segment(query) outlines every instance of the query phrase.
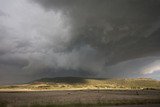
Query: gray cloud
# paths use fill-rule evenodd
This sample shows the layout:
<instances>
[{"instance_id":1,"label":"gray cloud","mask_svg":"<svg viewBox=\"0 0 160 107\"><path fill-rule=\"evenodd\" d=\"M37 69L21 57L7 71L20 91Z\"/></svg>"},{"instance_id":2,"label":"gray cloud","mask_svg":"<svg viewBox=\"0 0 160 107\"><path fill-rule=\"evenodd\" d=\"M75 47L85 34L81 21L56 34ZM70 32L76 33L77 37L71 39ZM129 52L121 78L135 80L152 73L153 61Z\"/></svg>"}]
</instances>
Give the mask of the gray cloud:
<instances>
[{"instance_id":1,"label":"gray cloud","mask_svg":"<svg viewBox=\"0 0 160 107\"><path fill-rule=\"evenodd\" d=\"M129 77L142 77L146 76L144 74L154 73L157 69L156 67L160 65L159 61L160 59L160 57L143 57L145 58L140 58L124 61L121 62L114 65L110 66L105 69L108 69L106 70L111 72L104 72L99 76L101 76L106 75L110 77L124 77L122 78Z\"/></svg>"},{"instance_id":2,"label":"gray cloud","mask_svg":"<svg viewBox=\"0 0 160 107\"><path fill-rule=\"evenodd\" d=\"M25 0L17 1L7 0L5 1L0 1L0 68L1 84L8 83L15 83L19 81L28 81L43 77L68 76L83 76L116 77L133 77L144 76L144 71L151 72L155 70L150 66L159 66L160 38L160 14L158 10L160 10L160 0L147 0L149 1L141 0L97 0ZM5 78L11 78L7 80L7 82ZM152 68L148 71L147 68Z\"/></svg>"},{"instance_id":3,"label":"gray cloud","mask_svg":"<svg viewBox=\"0 0 160 107\"><path fill-rule=\"evenodd\" d=\"M147 1L147 2L143 0L139 1L135 0L120 0L122 1L114 0L116 1L108 0L100 0L102 1L94 0L60 0L62 1L55 0L47 0L45 1L41 0L34 0L43 6L48 11L59 11L65 14L65 16L70 18L73 29L72 35L75 37L72 40L73 44L70 45L74 46L82 43L88 44L92 47L102 52L107 56L110 56L105 60L110 60L106 63L114 63L125 60L141 57L145 55L152 55L152 53L155 53L160 50L160 46L159 42L160 38L159 36L160 26L159 27L160 21L160 15L158 10L160 9L160 2L157 0L151 0Z\"/></svg>"}]
</instances>

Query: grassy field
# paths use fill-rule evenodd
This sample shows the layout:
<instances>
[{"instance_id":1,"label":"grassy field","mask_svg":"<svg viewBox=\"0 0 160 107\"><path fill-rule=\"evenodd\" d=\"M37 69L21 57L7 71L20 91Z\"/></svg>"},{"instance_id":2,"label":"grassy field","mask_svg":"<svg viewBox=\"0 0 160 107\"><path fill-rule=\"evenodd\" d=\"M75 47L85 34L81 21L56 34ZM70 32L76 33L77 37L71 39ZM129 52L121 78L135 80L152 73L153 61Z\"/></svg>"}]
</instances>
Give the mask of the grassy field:
<instances>
[{"instance_id":1,"label":"grassy field","mask_svg":"<svg viewBox=\"0 0 160 107\"><path fill-rule=\"evenodd\" d=\"M6 86L2 86L1 85L0 90L29 90L27 91L32 90L73 90L90 89L126 89L160 89L160 81L155 80L146 78L128 79L110 79L98 78L100 79L94 78L89 78L71 77L60 77L56 78L45 78L38 80L26 84L18 85Z\"/></svg>"},{"instance_id":2,"label":"grassy field","mask_svg":"<svg viewBox=\"0 0 160 107\"><path fill-rule=\"evenodd\" d=\"M160 104L160 81L145 78L131 79L109 79L99 78L97 79L91 78L69 77L60 77L56 78L45 78L28 83L19 85L5 86L1 86L0 89L0 107L91 107L95 107L113 105L118 105L139 104L153 104L157 103Z\"/></svg>"},{"instance_id":3,"label":"grassy field","mask_svg":"<svg viewBox=\"0 0 160 107\"><path fill-rule=\"evenodd\" d=\"M159 103L160 105L160 91L158 90L67 90L61 91L63 90L59 91L22 91L12 91L4 92L0 92L0 107L47 107L94 107L104 106L113 105L117 105L144 104L154 104Z\"/></svg>"}]
</instances>

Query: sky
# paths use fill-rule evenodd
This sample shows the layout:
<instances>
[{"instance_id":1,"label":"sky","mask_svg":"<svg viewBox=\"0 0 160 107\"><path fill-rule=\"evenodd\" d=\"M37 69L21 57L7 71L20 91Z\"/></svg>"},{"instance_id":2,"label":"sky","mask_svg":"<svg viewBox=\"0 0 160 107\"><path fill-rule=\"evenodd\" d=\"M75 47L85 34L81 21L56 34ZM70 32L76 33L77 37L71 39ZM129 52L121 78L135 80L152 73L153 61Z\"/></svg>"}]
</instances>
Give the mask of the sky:
<instances>
[{"instance_id":1,"label":"sky","mask_svg":"<svg viewBox=\"0 0 160 107\"><path fill-rule=\"evenodd\" d=\"M23 83L46 77L73 76L81 77L126 78L138 78L143 77L147 78L160 79L160 4L160 0L0 0L0 84L12 84Z\"/></svg>"}]
</instances>

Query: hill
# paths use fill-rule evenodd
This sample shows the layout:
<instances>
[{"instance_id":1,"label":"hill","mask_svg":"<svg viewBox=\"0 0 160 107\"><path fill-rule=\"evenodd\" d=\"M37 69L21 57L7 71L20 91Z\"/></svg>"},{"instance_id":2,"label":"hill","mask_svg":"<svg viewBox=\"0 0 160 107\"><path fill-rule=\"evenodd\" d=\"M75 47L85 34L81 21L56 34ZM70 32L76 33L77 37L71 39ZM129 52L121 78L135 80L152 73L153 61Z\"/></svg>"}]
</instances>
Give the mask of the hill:
<instances>
[{"instance_id":1,"label":"hill","mask_svg":"<svg viewBox=\"0 0 160 107\"><path fill-rule=\"evenodd\" d=\"M86 83L86 79L81 77L57 77L53 78L44 78L37 80L33 81L32 83L40 82L51 83L61 83L72 84L76 84L81 83L79 84L84 83Z\"/></svg>"},{"instance_id":2,"label":"hill","mask_svg":"<svg viewBox=\"0 0 160 107\"><path fill-rule=\"evenodd\" d=\"M72 90L81 89L160 89L160 81L147 78L142 78L124 79L114 79L96 78L91 78L73 77L58 77L54 78L44 78L37 80L34 81L26 84L10 86L6 86L0 87L2 89L10 89L14 90L18 89L35 90L63 90L74 89Z\"/></svg>"}]
</instances>

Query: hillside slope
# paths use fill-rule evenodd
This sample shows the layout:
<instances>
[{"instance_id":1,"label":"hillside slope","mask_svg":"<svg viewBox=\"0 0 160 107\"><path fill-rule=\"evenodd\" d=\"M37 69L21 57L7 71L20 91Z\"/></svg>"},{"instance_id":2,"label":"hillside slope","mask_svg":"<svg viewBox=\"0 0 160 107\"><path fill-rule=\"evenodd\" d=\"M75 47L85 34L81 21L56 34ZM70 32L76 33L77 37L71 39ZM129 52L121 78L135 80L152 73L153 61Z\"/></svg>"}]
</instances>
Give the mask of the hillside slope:
<instances>
[{"instance_id":1,"label":"hillside slope","mask_svg":"<svg viewBox=\"0 0 160 107\"><path fill-rule=\"evenodd\" d=\"M7 86L1 87L1 89L21 89L38 90L56 90L73 89L160 89L160 81L155 80L147 78L143 78L127 79L114 79L96 78L90 78L72 77L57 77L55 78L44 78L37 80L34 81L26 84L21 85Z\"/></svg>"}]
</instances>

